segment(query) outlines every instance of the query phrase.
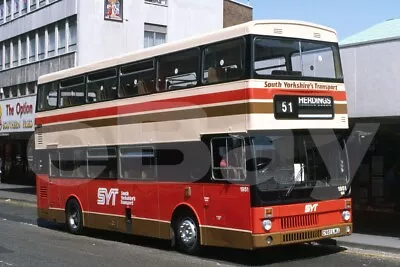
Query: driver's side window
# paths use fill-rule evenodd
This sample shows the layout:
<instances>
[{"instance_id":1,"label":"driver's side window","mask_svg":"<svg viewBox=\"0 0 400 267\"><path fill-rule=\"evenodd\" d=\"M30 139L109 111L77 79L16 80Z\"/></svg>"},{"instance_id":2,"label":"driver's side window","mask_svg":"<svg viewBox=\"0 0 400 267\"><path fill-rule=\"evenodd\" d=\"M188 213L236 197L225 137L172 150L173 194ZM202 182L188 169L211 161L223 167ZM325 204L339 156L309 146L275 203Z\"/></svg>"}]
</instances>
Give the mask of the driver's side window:
<instances>
[{"instance_id":1,"label":"driver's side window","mask_svg":"<svg viewBox=\"0 0 400 267\"><path fill-rule=\"evenodd\" d=\"M242 180L246 179L245 144L244 139L240 138L224 137L217 137L212 139L211 140L212 162L212 171L213 179L218 180Z\"/></svg>"}]
</instances>

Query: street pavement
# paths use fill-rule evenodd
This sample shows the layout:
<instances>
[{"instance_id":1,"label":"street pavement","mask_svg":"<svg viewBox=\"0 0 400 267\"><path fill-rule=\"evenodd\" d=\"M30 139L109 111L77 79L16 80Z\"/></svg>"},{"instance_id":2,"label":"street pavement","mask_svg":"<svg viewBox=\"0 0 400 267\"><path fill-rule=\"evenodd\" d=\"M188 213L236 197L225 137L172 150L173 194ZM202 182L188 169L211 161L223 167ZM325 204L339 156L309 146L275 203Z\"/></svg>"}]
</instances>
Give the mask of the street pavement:
<instances>
[{"instance_id":1,"label":"street pavement","mask_svg":"<svg viewBox=\"0 0 400 267\"><path fill-rule=\"evenodd\" d=\"M351 249L347 250L343 248L328 246L299 245L267 249L256 252L247 252L235 250L214 248L206 249L202 255L197 257L184 255L171 250L167 243L142 238L136 239L130 236L100 231L89 231L85 236L75 236L65 232L63 227L50 224L38 228L36 221L36 209L34 204L3 200L0 203L0 266L137 266L186 266L190 265L201 266L320 266L326 267L331 266L400 266L400 256L398 255L374 251Z\"/></svg>"}]
</instances>

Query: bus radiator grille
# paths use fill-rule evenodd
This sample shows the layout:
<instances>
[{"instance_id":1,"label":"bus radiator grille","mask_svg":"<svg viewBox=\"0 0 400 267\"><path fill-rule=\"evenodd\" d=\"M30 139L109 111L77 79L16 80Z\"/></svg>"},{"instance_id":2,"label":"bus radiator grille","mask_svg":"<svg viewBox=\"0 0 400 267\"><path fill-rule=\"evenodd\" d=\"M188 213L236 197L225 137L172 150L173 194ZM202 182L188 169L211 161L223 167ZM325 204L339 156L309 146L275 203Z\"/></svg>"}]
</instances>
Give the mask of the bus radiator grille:
<instances>
[{"instance_id":1,"label":"bus radiator grille","mask_svg":"<svg viewBox=\"0 0 400 267\"><path fill-rule=\"evenodd\" d=\"M317 226L319 221L319 218L317 214L309 214L305 215L301 215L289 217L283 217L281 220L281 227L283 230L288 229Z\"/></svg>"}]
</instances>

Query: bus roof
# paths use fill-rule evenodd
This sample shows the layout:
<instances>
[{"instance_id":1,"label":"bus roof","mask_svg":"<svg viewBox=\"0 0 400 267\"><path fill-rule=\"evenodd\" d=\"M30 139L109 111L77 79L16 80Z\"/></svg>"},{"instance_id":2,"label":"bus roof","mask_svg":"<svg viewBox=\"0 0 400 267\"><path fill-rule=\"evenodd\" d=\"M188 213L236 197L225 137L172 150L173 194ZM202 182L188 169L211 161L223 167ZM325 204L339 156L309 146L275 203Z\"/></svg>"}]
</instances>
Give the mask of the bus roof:
<instances>
[{"instance_id":1,"label":"bus roof","mask_svg":"<svg viewBox=\"0 0 400 267\"><path fill-rule=\"evenodd\" d=\"M324 26L308 22L292 20L255 20L249 22L209 32L199 35L177 41L171 42L132 52L115 57L103 60L86 65L75 67L44 75L38 78L38 84L46 83L106 68L141 60L198 46L234 38L250 34L289 37L331 42L337 42L337 34L334 29Z\"/></svg>"}]
</instances>

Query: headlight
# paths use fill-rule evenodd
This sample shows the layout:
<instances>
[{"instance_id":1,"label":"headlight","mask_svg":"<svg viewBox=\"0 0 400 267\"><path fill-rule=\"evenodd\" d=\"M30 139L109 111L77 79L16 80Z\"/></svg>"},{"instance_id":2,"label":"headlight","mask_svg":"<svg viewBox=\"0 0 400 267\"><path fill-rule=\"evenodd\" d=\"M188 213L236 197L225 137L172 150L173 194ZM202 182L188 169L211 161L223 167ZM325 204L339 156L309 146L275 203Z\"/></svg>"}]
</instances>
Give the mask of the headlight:
<instances>
[{"instance_id":1,"label":"headlight","mask_svg":"<svg viewBox=\"0 0 400 267\"><path fill-rule=\"evenodd\" d=\"M266 219L264 220L263 220L262 224L264 229L267 231L271 230L272 226L272 222L270 220Z\"/></svg>"},{"instance_id":2,"label":"headlight","mask_svg":"<svg viewBox=\"0 0 400 267\"><path fill-rule=\"evenodd\" d=\"M343 220L348 221L350 220L351 216L351 215L350 211L344 211L343 210L342 215Z\"/></svg>"}]
</instances>

